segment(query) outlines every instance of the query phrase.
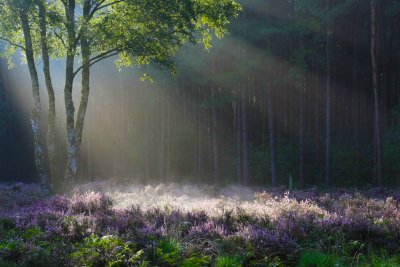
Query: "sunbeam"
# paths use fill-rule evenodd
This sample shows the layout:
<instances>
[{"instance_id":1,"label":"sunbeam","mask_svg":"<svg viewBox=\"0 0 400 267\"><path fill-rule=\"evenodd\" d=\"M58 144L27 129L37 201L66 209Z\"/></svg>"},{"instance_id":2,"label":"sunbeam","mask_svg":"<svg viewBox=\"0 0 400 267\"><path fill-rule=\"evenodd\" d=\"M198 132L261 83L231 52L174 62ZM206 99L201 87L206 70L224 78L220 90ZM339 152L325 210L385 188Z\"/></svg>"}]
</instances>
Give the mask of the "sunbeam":
<instances>
[{"instance_id":1,"label":"sunbeam","mask_svg":"<svg viewBox=\"0 0 400 267\"><path fill-rule=\"evenodd\" d=\"M400 36L397 29L400 22L400 7L397 0L83 0L0 0L0 267L82 267L160 267L355 266L400 266L400 142Z\"/></svg>"}]
</instances>

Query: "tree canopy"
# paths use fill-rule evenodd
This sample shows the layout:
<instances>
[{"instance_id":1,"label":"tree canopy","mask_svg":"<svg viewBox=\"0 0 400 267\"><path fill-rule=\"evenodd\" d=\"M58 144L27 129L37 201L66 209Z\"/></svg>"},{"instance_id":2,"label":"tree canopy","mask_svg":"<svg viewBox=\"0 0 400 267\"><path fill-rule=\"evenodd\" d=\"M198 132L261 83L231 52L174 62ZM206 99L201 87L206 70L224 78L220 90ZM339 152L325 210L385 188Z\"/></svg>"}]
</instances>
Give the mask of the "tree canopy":
<instances>
[{"instance_id":1,"label":"tree canopy","mask_svg":"<svg viewBox=\"0 0 400 267\"><path fill-rule=\"evenodd\" d=\"M32 127L35 134L37 167L42 175L42 184L47 184L43 164L44 155L39 136L40 128L40 105L39 86L35 61L42 56L44 63L44 71L50 102L48 138L54 140L54 93L49 65L49 57L66 59L65 85L64 94L67 122L66 126L67 136L67 160L65 176L65 182L70 185L77 170L77 160L81 142L90 86L90 67L106 58L117 56L118 67L130 67L134 65L144 65L154 62L174 71L173 58L182 45L188 42L196 43L201 42L208 48L213 35L221 38L227 31L227 26L232 18L238 15L241 8L239 4L233 0L175 0L171 1L141 0L20 0L16 1L2 0L0 4L0 38L8 43L4 54L10 59L20 49L29 66L35 105L32 116L35 123ZM82 70L82 96L76 118L72 94L74 78ZM54 155L52 151L50 158L51 166ZM53 143L48 143L49 147L53 149Z\"/></svg>"}]
</instances>

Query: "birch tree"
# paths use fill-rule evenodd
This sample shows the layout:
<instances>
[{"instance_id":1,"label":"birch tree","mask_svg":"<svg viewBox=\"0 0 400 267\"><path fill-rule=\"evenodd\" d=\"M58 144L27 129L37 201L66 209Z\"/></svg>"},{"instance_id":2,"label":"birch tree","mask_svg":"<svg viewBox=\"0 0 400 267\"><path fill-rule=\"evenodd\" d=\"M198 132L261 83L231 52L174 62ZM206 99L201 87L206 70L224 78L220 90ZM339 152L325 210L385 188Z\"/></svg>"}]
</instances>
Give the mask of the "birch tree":
<instances>
[{"instance_id":1,"label":"birch tree","mask_svg":"<svg viewBox=\"0 0 400 267\"><path fill-rule=\"evenodd\" d=\"M31 117L31 126L33 134L34 145L35 163L37 172L42 189L44 193L48 193L51 187L48 176L45 170L45 151L46 147L43 143L41 136L41 127L40 122L42 113L38 73L35 61L35 51L37 51L35 46L38 42L37 36L35 35L36 27L31 23L34 19L33 11L35 5L34 1L24 0L4 0L0 2L0 38L7 43L5 54L11 62L12 55L18 51L18 48L22 52L24 59L27 63L31 81L31 86L33 101L33 107Z\"/></svg>"},{"instance_id":2,"label":"birch tree","mask_svg":"<svg viewBox=\"0 0 400 267\"><path fill-rule=\"evenodd\" d=\"M241 7L233 0L192 0L188 1L178 0L168 1L146 0L67 0L29 1L21 0L15 1L3 0L2 4L4 17L8 16L2 31L5 35L2 39L7 41L11 46L24 49L32 81L35 107L32 117L32 128L34 132L38 171L44 170L43 163L43 148L41 147L39 122L41 112L40 108L39 85L35 63L34 44L40 43L44 65L45 78L50 100L53 100L51 77L48 59L49 57L46 32L51 31L58 39L58 57L62 57L66 61L64 95L66 118L66 127L67 159L64 182L68 186L72 184L78 169L78 159L90 89L90 68L95 64L107 58L118 56L116 62L118 67L131 67L135 65L145 65L154 62L174 71L173 59L175 55L184 44L190 42L194 43L202 42L208 49L212 36L222 37L226 32L226 28L231 18L237 15ZM82 72L81 97L78 110L76 115L72 94L75 76ZM60 10L61 24L55 24L46 18L46 9L47 5L53 5L55 10ZM35 31L35 36L41 36L40 41L32 41L31 26L37 17L29 15L34 5L38 7L39 26ZM49 116L51 120L55 115L54 106L50 105ZM18 24L20 28L15 26L14 17L19 18ZM41 174L43 182L47 179ZM23 36L18 33L22 28ZM24 42L19 44L15 39ZM7 36L7 32L11 32L11 36ZM16 49L9 51L11 55Z\"/></svg>"}]
</instances>

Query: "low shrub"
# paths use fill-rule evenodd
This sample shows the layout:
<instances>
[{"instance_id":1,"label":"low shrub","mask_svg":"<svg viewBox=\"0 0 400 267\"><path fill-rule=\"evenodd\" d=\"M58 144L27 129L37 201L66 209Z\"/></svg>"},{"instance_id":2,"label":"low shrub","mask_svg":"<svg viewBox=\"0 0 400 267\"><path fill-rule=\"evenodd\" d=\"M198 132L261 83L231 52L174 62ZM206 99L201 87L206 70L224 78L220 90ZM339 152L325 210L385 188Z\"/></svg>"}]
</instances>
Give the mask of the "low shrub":
<instances>
[{"instance_id":1,"label":"low shrub","mask_svg":"<svg viewBox=\"0 0 400 267\"><path fill-rule=\"evenodd\" d=\"M107 236L99 237L95 235L91 235L90 237L84 239L82 243L76 244L76 251L71 254L72 264L76 266L99 267L103 266L108 267L122 267L137 266L143 267L148 266L148 262L144 258L144 250L137 250L135 244L130 242L124 242L121 238L114 236Z\"/></svg>"},{"instance_id":2,"label":"low shrub","mask_svg":"<svg viewBox=\"0 0 400 267\"><path fill-rule=\"evenodd\" d=\"M242 267L243 265L243 258L240 256L236 255L232 256L228 255L221 255L216 258L215 265L217 267Z\"/></svg>"},{"instance_id":3,"label":"low shrub","mask_svg":"<svg viewBox=\"0 0 400 267\"><path fill-rule=\"evenodd\" d=\"M180 267L243 266L255 267L268 266L315 266L400 266L400 204L398 198L392 197L387 193L372 193L347 190L325 193L313 190L287 192L277 189L243 198L216 196L207 197L189 188L184 189L195 197L180 194L178 189L171 190L162 186L155 188L148 186L134 194L89 192L83 194L76 192L71 195L57 195L47 198L40 198L30 186L25 189L34 196L12 202L13 196L24 197L24 185L0 187L5 204L0 207L0 267L7 266L37 267L80 266L107 267L139 266ZM111 199L123 202L126 206L112 205Z\"/></svg>"},{"instance_id":4,"label":"low shrub","mask_svg":"<svg viewBox=\"0 0 400 267\"><path fill-rule=\"evenodd\" d=\"M315 251L309 251L302 254L299 261L299 267L339 267L341 266L346 267L340 263L339 258L334 255L329 254L325 254L321 252Z\"/></svg>"}]
</instances>

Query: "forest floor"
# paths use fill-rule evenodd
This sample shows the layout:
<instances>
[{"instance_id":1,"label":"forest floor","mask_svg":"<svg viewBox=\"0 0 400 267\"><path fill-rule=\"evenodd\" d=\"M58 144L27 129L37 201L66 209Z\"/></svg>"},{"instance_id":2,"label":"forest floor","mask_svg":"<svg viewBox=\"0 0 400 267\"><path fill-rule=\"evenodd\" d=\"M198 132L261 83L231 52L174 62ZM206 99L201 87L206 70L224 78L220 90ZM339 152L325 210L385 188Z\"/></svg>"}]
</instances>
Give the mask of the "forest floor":
<instances>
[{"instance_id":1,"label":"forest floor","mask_svg":"<svg viewBox=\"0 0 400 267\"><path fill-rule=\"evenodd\" d=\"M220 188L211 186L167 185L149 186L126 184L122 186L112 182L98 182L79 186L71 194L42 197L38 186L31 184L0 184L0 267L11 266L97 266L214 266L218 267L265 266L400 266L400 192L372 189L367 191L345 189L323 192L316 189L286 191L282 188L264 190L233 186Z\"/></svg>"}]
</instances>

